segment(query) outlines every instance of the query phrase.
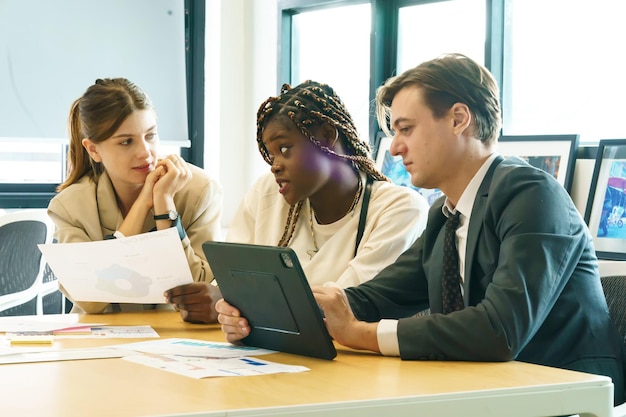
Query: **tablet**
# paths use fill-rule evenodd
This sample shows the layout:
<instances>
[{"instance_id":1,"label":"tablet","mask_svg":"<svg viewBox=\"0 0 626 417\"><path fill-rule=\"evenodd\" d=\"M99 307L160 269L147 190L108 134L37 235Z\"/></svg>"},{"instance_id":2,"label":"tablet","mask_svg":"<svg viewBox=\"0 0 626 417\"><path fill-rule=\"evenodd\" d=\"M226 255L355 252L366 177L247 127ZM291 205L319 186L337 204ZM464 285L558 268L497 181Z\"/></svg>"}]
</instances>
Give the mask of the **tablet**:
<instances>
[{"instance_id":1,"label":"tablet","mask_svg":"<svg viewBox=\"0 0 626 417\"><path fill-rule=\"evenodd\" d=\"M247 345L284 352L330 360L336 356L336 350L323 321L322 313L315 300L295 252L291 248L208 241L203 244L203 250L216 279L225 300L240 310L242 315L249 321L251 333L241 341Z\"/></svg>"}]
</instances>

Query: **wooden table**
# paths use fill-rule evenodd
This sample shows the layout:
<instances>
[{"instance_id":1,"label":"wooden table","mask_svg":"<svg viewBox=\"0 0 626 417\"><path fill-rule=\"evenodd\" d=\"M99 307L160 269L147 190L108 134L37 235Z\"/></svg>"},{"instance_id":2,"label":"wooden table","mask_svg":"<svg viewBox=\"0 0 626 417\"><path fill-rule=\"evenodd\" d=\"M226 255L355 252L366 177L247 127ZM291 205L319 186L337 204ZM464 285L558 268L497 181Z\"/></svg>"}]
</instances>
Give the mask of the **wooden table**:
<instances>
[{"instance_id":1,"label":"wooden table","mask_svg":"<svg viewBox=\"0 0 626 417\"><path fill-rule=\"evenodd\" d=\"M91 416L258 416L451 416L546 416L578 413L582 416L610 417L614 384L606 377L516 362L490 363L407 361L339 347L337 359L330 361L280 353L262 356L266 360L311 368L309 372L243 377L218 377L197 380L119 359L104 359L0 365L0 416ZM117 325L151 325L163 338L174 337L219 341L225 340L217 325L198 325L183 323L177 312L150 311L148 312L81 316L81 322ZM134 342L138 339L81 339L56 339L53 348L91 347Z\"/></svg>"}]
</instances>

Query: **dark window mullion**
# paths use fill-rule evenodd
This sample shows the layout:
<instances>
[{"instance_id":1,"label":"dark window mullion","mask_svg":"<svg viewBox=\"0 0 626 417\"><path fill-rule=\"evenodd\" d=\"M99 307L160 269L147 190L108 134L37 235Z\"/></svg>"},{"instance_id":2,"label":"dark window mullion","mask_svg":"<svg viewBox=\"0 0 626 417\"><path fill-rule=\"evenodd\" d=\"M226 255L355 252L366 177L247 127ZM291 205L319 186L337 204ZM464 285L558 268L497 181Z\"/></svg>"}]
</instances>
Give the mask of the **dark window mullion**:
<instances>
[{"instance_id":1,"label":"dark window mullion","mask_svg":"<svg viewBox=\"0 0 626 417\"><path fill-rule=\"evenodd\" d=\"M509 0L487 0L486 4L487 8L485 50L485 65L493 75L499 85L502 116L509 112L505 110L505 102L504 98L505 90L504 85L506 78L503 73L508 66L506 65L504 51L507 46L506 42L505 29L506 4Z\"/></svg>"},{"instance_id":2,"label":"dark window mullion","mask_svg":"<svg viewBox=\"0 0 626 417\"><path fill-rule=\"evenodd\" d=\"M373 107L377 88L388 78L396 73L397 59L398 25L398 4L396 1L382 0L372 0L372 26L370 78L370 101ZM379 129L375 113L375 108L372 107L370 113L370 128L369 132L370 144L375 148L377 144L374 143Z\"/></svg>"}]
</instances>

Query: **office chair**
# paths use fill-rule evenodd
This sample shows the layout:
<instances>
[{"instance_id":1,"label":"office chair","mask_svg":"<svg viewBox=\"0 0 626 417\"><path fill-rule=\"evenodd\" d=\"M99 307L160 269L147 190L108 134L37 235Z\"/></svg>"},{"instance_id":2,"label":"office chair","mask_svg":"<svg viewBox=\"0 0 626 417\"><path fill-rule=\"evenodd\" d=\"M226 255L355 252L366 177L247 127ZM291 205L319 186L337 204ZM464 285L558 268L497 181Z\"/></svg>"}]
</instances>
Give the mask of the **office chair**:
<instances>
[{"instance_id":1,"label":"office chair","mask_svg":"<svg viewBox=\"0 0 626 417\"><path fill-rule=\"evenodd\" d=\"M623 341L626 336L626 275L621 276L616 275L610 276L601 277L601 281L603 289L609 309L609 313L615 324Z\"/></svg>"},{"instance_id":2,"label":"office chair","mask_svg":"<svg viewBox=\"0 0 626 417\"><path fill-rule=\"evenodd\" d=\"M621 339L625 344L624 348L626 352L626 275L622 276L609 276L601 277L601 281L603 289L608 306L610 315L619 333ZM626 403L614 407L613 417L622 417L626 416Z\"/></svg>"},{"instance_id":3,"label":"office chair","mask_svg":"<svg viewBox=\"0 0 626 417\"><path fill-rule=\"evenodd\" d=\"M54 224L48 216L45 209L31 209L3 214L0 218L0 315L38 315L43 314L42 297L58 290L57 280L52 280L44 284L44 269L46 264L37 244L51 243L53 238Z\"/></svg>"}]
</instances>

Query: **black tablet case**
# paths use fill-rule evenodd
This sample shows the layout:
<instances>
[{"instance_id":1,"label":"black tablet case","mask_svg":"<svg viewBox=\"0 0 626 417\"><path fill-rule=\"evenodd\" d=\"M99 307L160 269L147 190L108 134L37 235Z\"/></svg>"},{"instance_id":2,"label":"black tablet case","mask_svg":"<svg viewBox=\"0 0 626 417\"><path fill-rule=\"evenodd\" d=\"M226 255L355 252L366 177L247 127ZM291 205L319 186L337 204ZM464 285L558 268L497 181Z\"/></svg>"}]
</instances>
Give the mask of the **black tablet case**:
<instances>
[{"instance_id":1,"label":"black tablet case","mask_svg":"<svg viewBox=\"0 0 626 417\"><path fill-rule=\"evenodd\" d=\"M324 359L333 359L336 355L336 350L324 324L321 312L312 294L310 287L296 255L291 248L209 241L203 244L203 250L216 279L225 300L239 309L243 317L247 318L252 329L250 335L242 340L246 345Z\"/></svg>"}]
</instances>

